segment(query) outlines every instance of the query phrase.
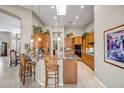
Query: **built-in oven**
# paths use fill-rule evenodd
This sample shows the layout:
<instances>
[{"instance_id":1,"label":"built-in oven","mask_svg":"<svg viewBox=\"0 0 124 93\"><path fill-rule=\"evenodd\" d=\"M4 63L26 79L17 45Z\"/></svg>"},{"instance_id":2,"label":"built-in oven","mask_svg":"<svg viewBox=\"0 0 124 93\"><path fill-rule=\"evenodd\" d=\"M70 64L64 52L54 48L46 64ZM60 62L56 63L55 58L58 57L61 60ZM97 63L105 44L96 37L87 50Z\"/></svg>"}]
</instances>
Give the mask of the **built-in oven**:
<instances>
[{"instance_id":1,"label":"built-in oven","mask_svg":"<svg viewBox=\"0 0 124 93\"><path fill-rule=\"evenodd\" d=\"M81 45L75 45L75 54L79 56L80 58L81 56Z\"/></svg>"}]
</instances>

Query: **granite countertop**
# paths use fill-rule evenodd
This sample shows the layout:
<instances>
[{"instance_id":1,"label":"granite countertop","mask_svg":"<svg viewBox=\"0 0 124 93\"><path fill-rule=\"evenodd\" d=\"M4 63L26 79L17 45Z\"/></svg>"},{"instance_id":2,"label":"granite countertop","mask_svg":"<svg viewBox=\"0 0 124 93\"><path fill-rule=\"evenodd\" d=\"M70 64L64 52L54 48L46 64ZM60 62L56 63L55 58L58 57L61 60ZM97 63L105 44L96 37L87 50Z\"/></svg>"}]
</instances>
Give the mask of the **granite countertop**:
<instances>
[{"instance_id":1,"label":"granite countertop","mask_svg":"<svg viewBox=\"0 0 124 93\"><path fill-rule=\"evenodd\" d=\"M70 54L72 55L68 55L62 58L65 60L74 60L81 61L81 58L78 56L74 54Z\"/></svg>"},{"instance_id":2,"label":"granite countertop","mask_svg":"<svg viewBox=\"0 0 124 93\"><path fill-rule=\"evenodd\" d=\"M87 53L82 51L82 53L84 53L90 56L93 56L94 58L94 53Z\"/></svg>"},{"instance_id":3,"label":"granite countertop","mask_svg":"<svg viewBox=\"0 0 124 93\"><path fill-rule=\"evenodd\" d=\"M86 55L93 56L95 55L91 53L87 53L88 54Z\"/></svg>"}]
</instances>

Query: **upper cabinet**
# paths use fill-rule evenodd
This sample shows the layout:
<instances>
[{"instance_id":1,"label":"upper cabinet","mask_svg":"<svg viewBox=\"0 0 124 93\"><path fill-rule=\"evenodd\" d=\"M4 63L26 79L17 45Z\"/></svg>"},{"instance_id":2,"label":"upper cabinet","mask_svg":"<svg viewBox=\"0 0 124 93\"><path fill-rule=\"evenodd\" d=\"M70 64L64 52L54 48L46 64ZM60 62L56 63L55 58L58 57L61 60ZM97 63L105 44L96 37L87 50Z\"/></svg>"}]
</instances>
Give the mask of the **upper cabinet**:
<instances>
[{"instance_id":1,"label":"upper cabinet","mask_svg":"<svg viewBox=\"0 0 124 93\"><path fill-rule=\"evenodd\" d=\"M94 47L94 32L88 32L85 38L84 36L82 42L82 44L83 42L82 47L83 52L86 52L86 48L89 48Z\"/></svg>"},{"instance_id":2,"label":"upper cabinet","mask_svg":"<svg viewBox=\"0 0 124 93\"><path fill-rule=\"evenodd\" d=\"M73 38L71 37L65 37L65 42L64 40L65 44L65 47L69 48L73 48L74 44L73 42Z\"/></svg>"},{"instance_id":3,"label":"upper cabinet","mask_svg":"<svg viewBox=\"0 0 124 93\"><path fill-rule=\"evenodd\" d=\"M82 45L82 36L76 36L78 37L74 37L74 45Z\"/></svg>"},{"instance_id":4,"label":"upper cabinet","mask_svg":"<svg viewBox=\"0 0 124 93\"><path fill-rule=\"evenodd\" d=\"M39 34L36 32L34 32L34 48L49 48L50 46L50 35L48 34L41 33ZM41 40L39 42L38 39L40 36Z\"/></svg>"},{"instance_id":5,"label":"upper cabinet","mask_svg":"<svg viewBox=\"0 0 124 93\"><path fill-rule=\"evenodd\" d=\"M69 35L68 33L64 39L64 44L65 48L74 48L74 42L72 36L73 38L73 33L69 33Z\"/></svg>"},{"instance_id":6,"label":"upper cabinet","mask_svg":"<svg viewBox=\"0 0 124 93\"><path fill-rule=\"evenodd\" d=\"M94 43L94 32L89 32L88 35L88 43L90 44Z\"/></svg>"}]
</instances>

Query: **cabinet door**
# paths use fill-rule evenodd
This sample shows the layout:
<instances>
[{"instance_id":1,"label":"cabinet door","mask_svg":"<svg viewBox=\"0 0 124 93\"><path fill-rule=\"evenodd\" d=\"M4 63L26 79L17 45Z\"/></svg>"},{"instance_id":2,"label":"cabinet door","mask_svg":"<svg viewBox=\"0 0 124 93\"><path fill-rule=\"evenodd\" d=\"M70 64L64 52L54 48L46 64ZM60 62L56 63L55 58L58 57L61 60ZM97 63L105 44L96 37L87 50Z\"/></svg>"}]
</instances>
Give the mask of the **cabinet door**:
<instances>
[{"instance_id":1,"label":"cabinet door","mask_svg":"<svg viewBox=\"0 0 124 93\"><path fill-rule=\"evenodd\" d=\"M74 44L82 44L82 37L75 37L74 40Z\"/></svg>"},{"instance_id":2,"label":"cabinet door","mask_svg":"<svg viewBox=\"0 0 124 93\"><path fill-rule=\"evenodd\" d=\"M88 35L88 43L90 43L94 42L94 32L90 32ZM89 44L88 46L90 47L94 47L93 46Z\"/></svg>"},{"instance_id":3,"label":"cabinet door","mask_svg":"<svg viewBox=\"0 0 124 93\"><path fill-rule=\"evenodd\" d=\"M82 37L79 37L79 44L82 44Z\"/></svg>"},{"instance_id":4,"label":"cabinet door","mask_svg":"<svg viewBox=\"0 0 124 93\"><path fill-rule=\"evenodd\" d=\"M34 34L34 48L38 48L38 35L35 31Z\"/></svg>"},{"instance_id":5,"label":"cabinet door","mask_svg":"<svg viewBox=\"0 0 124 93\"><path fill-rule=\"evenodd\" d=\"M92 62L91 68L94 70L94 57L91 58Z\"/></svg>"},{"instance_id":6,"label":"cabinet door","mask_svg":"<svg viewBox=\"0 0 124 93\"><path fill-rule=\"evenodd\" d=\"M40 44L41 48L44 48L44 34L41 34L41 40Z\"/></svg>"},{"instance_id":7,"label":"cabinet door","mask_svg":"<svg viewBox=\"0 0 124 93\"><path fill-rule=\"evenodd\" d=\"M76 38L74 38L74 44L79 44L79 40L76 36Z\"/></svg>"},{"instance_id":8,"label":"cabinet door","mask_svg":"<svg viewBox=\"0 0 124 93\"><path fill-rule=\"evenodd\" d=\"M44 48L49 48L50 46L49 47L50 41L50 36L47 34L45 34L44 37Z\"/></svg>"},{"instance_id":9,"label":"cabinet door","mask_svg":"<svg viewBox=\"0 0 124 93\"><path fill-rule=\"evenodd\" d=\"M92 60L90 55L89 57L89 65L88 65L92 70Z\"/></svg>"},{"instance_id":10,"label":"cabinet door","mask_svg":"<svg viewBox=\"0 0 124 93\"><path fill-rule=\"evenodd\" d=\"M89 57L90 56L86 55L86 63L89 67Z\"/></svg>"},{"instance_id":11,"label":"cabinet door","mask_svg":"<svg viewBox=\"0 0 124 93\"><path fill-rule=\"evenodd\" d=\"M85 61L85 56L86 55L82 54L82 60L85 64L86 59Z\"/></svg>"},{"instance_id":12,"label":"cabinet door","mask_svg":"<svg viewBox=\"0 0 124 93\"><path fill-rule=\"evenodd\" d=\"M89 41L89 32L86 37L86 48L89 48L89 43L88 45Z\"/></svg>"},{"instance_id":13,"label":"cabinet door","mask_svg":"<svg viewBox=\"0 0 124 93\"><path fill-rule=\"evenodd\" d=\"M83 45L82 43L82 48L83 52L86 52L86 39L84 37L82 41Z\"/></svg>"},{"instance_id":14,"label":"cabinet door","mask_svg":"<svg viewBox=\"0 0 124 93\"><path fill-rule=\"evenodd\" d=\"M70 36L68 39L68 46L69 48L73 48L73 40Z\"/></svg>"},{"instance_id":15,"label":"cabinet door","mask_svg":"<svg viewBox=\"0 0 124 93\"><path fill-rule=\"evenodd\" d=\"M84 63L87 64L87 56L88 55L84 54Z\"/></svg>"}]
</instances>

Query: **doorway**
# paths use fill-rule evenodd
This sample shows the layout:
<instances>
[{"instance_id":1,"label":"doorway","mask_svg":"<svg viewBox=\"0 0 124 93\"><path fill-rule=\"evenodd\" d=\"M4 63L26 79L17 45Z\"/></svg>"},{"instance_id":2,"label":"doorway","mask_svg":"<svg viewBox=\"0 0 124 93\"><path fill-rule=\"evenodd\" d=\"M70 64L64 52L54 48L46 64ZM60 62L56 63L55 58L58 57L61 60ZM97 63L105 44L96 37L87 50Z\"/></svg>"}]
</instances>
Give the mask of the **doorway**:
<instances>
[{"instance_id":1,"label":"doorway","mask_svg":"<svg viewBox=\"0 0 124 93\"><path fill-rule=\"evenodd\" d=\"M21 46L20 48L21 44L21 20L18 18L12 15L6 11L2 10L2 12L0 9L0 20L1 18L0 23L0 55L1 57L5 57L9 56L9 51L12 49L16 50L18 54L21 50Z\"/></svg>"}]
</instances>

